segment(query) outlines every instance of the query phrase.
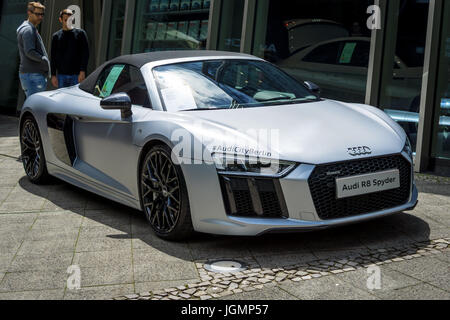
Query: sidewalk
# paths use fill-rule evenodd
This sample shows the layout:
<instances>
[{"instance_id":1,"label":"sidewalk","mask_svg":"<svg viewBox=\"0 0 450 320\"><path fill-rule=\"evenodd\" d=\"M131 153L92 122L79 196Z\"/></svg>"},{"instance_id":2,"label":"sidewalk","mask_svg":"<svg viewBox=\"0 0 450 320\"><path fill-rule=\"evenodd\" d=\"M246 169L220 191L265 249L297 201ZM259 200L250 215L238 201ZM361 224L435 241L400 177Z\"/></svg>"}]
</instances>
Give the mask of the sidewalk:
<instances>
[{"instance_id":1,"label":"sidewalk","mask_svg":"<svg viewBox=\"0 0 450 320\"><path fill-rule=\"evenodd\" d=\"M450 229L450 179L419 175L420 202L415 211L395 215L378 220L336 229L311 233L268 235L256 238L225 237L206 235L197 235L186 243L167 243L152 235L142 214L59 181L43 186L35 186L28 182L21 163L17 161L20 151L17 134L17 119L0 116L0 299L281 299L450 299L449 251ZM235 274L213 274L205 269L204 262L218 259L230 259L244 262L249 269ZM371 290L367 288L367 267L374 264L381 268L381 289ZM81 290L67 289L68 267L77 265L81 272Z\"/></svg>"}]
</instances>

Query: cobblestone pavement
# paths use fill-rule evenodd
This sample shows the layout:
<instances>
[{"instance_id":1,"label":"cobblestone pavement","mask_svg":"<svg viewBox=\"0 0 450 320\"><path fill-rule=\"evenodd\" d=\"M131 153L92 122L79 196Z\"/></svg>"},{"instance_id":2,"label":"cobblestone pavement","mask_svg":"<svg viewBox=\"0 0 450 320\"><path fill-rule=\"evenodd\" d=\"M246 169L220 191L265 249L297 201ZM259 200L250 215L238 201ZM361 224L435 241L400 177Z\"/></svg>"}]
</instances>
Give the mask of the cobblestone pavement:
<instances>
[{"instance_id":1,"label":"cobblestone pavement","mask_svg":"<svg viewBox=\"0 0 450 320\"><path fill-rule=\"evenodd\" d=\"M45 186L33 186L24 176L22 165L18 162L19 150L16 119L0 116L0 299L233 299L450 299L449 275L450 205L450 179L423 175L417 177L420 193L420 202L415 211L396 215L365 223L311 233L267 235L256 238L226 237L198 234L186 243L173 243L162 241L151 234L142 214L56 180ZM204 266L205 262L220 259L232 259L246 263L247 269L239 273L217 274L209 272ZM81 290L67 289L68 266L77 265L81 271ZM367 289L368 267L374 265L381 268L381 289L371 290Z\"/></svg>"}]
</instances>

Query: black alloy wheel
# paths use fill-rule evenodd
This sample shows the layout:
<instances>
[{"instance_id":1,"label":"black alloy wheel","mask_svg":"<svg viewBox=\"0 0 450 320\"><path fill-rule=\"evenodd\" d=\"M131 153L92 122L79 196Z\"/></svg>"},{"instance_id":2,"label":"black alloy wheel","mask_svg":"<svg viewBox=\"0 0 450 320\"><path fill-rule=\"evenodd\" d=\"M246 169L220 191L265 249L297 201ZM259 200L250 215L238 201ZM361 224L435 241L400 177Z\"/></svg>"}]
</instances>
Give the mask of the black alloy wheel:
<instances>
[{"instance_id":1,"label":"black alloy wheel","mask_svg":"<svg viewBox=\"0 0 450 320\"><path fill-rule=\"evenodd\" d=\"M151 149L146 156L141 169L141 196L142 206L146 215L147 219L155 232L159 237L169 240L179 240L187 238L193 231L189 207L188 197L185 182L180 166L174 164L171 158L171 151L168 147L160 145Z\"/></svg>"},{"instance_id":2,"label":"black alloy wheel","mask_svg":"<svg viewBox=\"0 0 450 320\"><path fill-rule=\"evenodd\" d=\"M37 125L34 119L30 117L27 117L22 125L20 143L21 141L21 158L26 173L30 181L36 184L47 182L48 175L42 142Z\"/></svg>"}]
</instances>

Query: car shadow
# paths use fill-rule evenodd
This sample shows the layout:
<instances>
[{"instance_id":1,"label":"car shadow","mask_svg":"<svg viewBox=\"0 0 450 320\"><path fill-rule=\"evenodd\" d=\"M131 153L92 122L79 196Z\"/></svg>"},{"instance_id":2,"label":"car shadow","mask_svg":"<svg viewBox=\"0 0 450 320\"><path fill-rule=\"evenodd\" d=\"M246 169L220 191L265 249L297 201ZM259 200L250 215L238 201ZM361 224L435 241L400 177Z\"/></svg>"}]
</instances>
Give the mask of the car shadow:
<instances>
[{"instance_id":1,"label":"car shadow","mask_svg":"<svg viewBox=\"0 0 450 320\"><path fill-rule=\"evenodd\" d=\"M55 178L48 185L40 186L33 185L24 176L19 182L21 187L32 194L43 197L48 194L48 189L57 190L62 189L72 194L74 198L96 204L98 209L87 209L73 208L73 203L68 204L56 198L48 199L61 210L65 210L84 216L90 211L100 210L106 214L98 215L88 215L90 219L101 225L115 229L113 233L104 237L115 239L132 239L140 244L137 250L143 249L156 250L166 255L186 261L199 261L225 259L249 259L255 261L263 268L277 268L305 263L312 261L355 257L380 250L389 249L380 260L388 258L392 259L398 256L399 252L416 251L430 244L430 227L427 222L411 213L400 213L378 219L341 227L311 232L283 233L272 233L254 237L222 236L196 233L187 242L169 242L160 239L153 234L143 213L111 201L68 184ZM130 224L117 223L116 219L121 220L130 218ZM107 216L109 210L112 214L111 219Z\"/></svg>"}]
</instances>

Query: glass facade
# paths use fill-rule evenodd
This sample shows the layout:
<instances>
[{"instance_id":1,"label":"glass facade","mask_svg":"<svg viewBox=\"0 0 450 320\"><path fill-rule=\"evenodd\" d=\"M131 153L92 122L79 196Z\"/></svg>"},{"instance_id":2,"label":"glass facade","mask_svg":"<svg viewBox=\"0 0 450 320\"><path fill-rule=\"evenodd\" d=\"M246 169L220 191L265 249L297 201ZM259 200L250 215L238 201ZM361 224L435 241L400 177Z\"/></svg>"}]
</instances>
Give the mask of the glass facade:
<instances>
[{"instance_id":1,"label":"glass facade","mask_svg":"<svg viewBox=\"0 0 450 320\"><path fill-rule=\"evenodd\" d=\"M389 34L386 41L388 50L385 57L385 66L390 67L384 72L383 77L379 106L389 114L404 128L408 135L414 150L416 151L417 135L419 120L420 103L426 38L428 18L429 3L427 1L405 0L398 1L396 23L397 21L397 32Z\"/></svg>"},{"instance_id":2,"label":"glass facade","mask_svg":"<svg viewBox=\"0 0 450 320\"><path fill-rule=\"evenodd\" d=\"M126 0L116 0L112 8L111 20L109 38L108 50L107 54L107 58L110 59L121 55L122 42L124 25L126 5Z\"/></svg>"},{"instance_id":3,"label":"glass facade","mask_svg":"<svg viewBox=\"0 0 450 320\"><path fill-rule=\"evenodd\" d=\"M139 53L166 50L205 49L208 35L210 4L210 0L137 0L133 36L132 53Z\"/></svg>"},{"instance_id":4,"label":"glass facade","mask_svg":"<svg viewBox=\"0 0 450 320\"><path fill-rule=\"evenodd\" d=\"M0 40L2 44L0 47L0 69L2 74L2 78L0 81L0 107L3 112L14 113L16 109L17 98L19 90L19 79L18 75L19 63L20 63L16 36L16 30L21 23L26 19L26 7L27 1L2 1L0 5Z\"/></svg>"},{"instance_id":5,"label":"glass facade","mask_svg":"<svg viewBox=\"0 0 450 320\"><path fill-rule=\"evenodd\" d=\"M241 44L242 29L244 10L245 0L228 0L226 1L222 1L222 5L220 17L219 31L219 35L217 47L218 50L228 51L235 52L240 52Z\"/></svg>"},{"instance_id":6,"label":"glass facade","mask_svg":"<svg viewBox=\"0 0 450 320\"><path fill-rule=\"evenodd\" d=\"M370 48L370 31L366 26L367 15L366 10L374 1L348 0L335 1L323 0L312 1L264 0L258 0L256 7L256 11L253 47L253 54L266 59L276 64L299 81L311 81L318 85L321 89L323 97L351 102L364 102L365 98Z\"/></svg>"},{"instance_id":7,"label":"glass facade","mask_svg":"<svg viewBox=\"0 0 450 320\"><path fill-rule=\"evenodd\" d=\"M450 1L444 1L442 34L440 44L440 52L438 78L437 93L436 91L437 102L435 108L435 114L433 136L433 147L432 156L438 159L443 159L450 160Z\"/></svg>"}]
</instances>

